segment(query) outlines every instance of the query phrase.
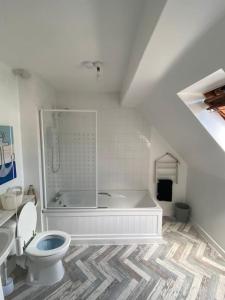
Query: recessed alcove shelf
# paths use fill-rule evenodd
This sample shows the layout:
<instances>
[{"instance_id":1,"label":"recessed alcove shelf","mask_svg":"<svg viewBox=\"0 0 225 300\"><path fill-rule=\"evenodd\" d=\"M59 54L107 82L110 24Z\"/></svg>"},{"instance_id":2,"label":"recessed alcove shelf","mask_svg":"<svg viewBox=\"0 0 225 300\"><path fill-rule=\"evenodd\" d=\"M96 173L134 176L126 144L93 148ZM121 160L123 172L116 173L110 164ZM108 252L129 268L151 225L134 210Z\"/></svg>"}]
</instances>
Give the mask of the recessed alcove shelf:
<instances>
[{"instance_id":1,"label":"recessed alcove shelf","mask_svg":"<svg viewBox=\"0 0 225 300\"><path fill-rule=\"evenodd\" d=\"M181 91L177 95L190 110L195 116L202 125L220 146L225 152L225 123L223 118L216 112L212 112L206 109L208 106L204 102L204 96L203 94L209 91L217 88L221 86L225 85L225 73L223 69L220 69L215 72L197 82Z\"/></svg>"}]
</instances>

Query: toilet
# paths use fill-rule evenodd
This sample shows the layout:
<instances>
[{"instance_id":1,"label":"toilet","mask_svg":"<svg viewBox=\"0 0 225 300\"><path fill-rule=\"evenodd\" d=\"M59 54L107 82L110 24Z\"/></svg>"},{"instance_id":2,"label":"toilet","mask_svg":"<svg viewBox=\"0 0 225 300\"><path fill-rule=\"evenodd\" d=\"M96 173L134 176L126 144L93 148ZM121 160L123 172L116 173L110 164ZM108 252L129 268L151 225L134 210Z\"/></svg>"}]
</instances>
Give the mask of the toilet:
<instances>
[{"instance_id":1,"label":"toilet","mask_svg":"<svg viewBox=\"0 0 225 300\"><path fill-rule=\"evenodd\" d=\"M37 216L36 206L32 202L28 202L22 208L17 218L17 222L15 238L16 255L25 255L25 264L28 269L27 284L50 285L54 284L62 279L64 275L64 268L62 263L62 259L67 251L71 241L70 235L61 231L47 231L39 233L36 233Z\"/></svg>"}]
</instances>

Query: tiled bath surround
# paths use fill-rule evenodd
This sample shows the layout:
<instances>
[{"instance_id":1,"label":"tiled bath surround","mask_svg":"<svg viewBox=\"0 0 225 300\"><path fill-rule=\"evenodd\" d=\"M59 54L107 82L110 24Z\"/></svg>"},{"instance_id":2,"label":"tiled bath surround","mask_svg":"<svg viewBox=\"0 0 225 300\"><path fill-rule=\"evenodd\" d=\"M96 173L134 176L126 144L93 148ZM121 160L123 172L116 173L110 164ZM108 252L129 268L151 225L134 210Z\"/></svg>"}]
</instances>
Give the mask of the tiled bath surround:
<instances>
[{"instance_id":1,"label":"tiled bath surround","mask_svg":"<svg viewBox=\"0 0 225 300\"><path fill-rule=\"evenodd\" d=\"M104 104L99 99L94 99L92 103L85 101L81 103L73 101L73 105L67 105L72 109L93 110L97 111L97 158L98 190L141 190L148 189L149 177L150 145L150 131L147 125L137 112L133 109L126 108L121 108L115 97L113 100L106 97ZM48 199L51 199L56 192L63 189L90 190L95 189L95 127L94 120L91 124L91 117L87 115L85 120L79 119L80 113L75 113L63 112L57 119L60 135L60 157L61 165L60 169L57 173L53 173L51 169L51 148L47 147L48 166L46 171L47 175L47 184L49 188ZM53 143L58 144L57 138L53 138ZM57 166L57 152L54 157Z\"/></svg>"},{"instance_id":2,"label":"tiled bath surround","mask_svg":"<svg viewBox=\"0 0 225 300\"><path fill-rule=\"evenodd\" d=\"M50 202L56 192L63 190L89 190L93 191L93 205L95 204L96 184L96 112L71 112L67 111L61 112L43 111L43 118L45 142L45 148L44 148L46 164L46 185L47 197Z\"/></svg>"},{"instance_id":3,"label":"tiled bath surround","mask_svg":"<svg viewBox=\"0 0 225 300\"><path fill-rule=\"evenodd\" d=\"M72 94L58 94L56 102L56 107L61 109L68 108L78 110L97 110L97 136L98 182L98 186L99 190L134 190L149 189L153 197L155 196L156 184L154 178L154 160L161 155L169 151L180 159L178 184L174 184L173 191L173 201L185 201L186 197L186 187L187 165L182 159L150 125L136 109L121 106L119 102L119 95L107 93L105 94L80 95ZM69 182L65 182L58 174L53 174L50 170L51 191L50 189L48 199L51 199L64 183L67 185L78 178L76 174L79 175L79 171L75 170L73 176L67 175ZM172 209L173 203L159 202L163 207L163 211L164 215L172 216ZM78 181L80 186L91 187L90 180L83 180L81 175ZM67 168L62 172L69 174ZM71 161L66 163L71 165Z\"/></svg>"},{"instance_id":4,"label":"tiled bath surround","mask_svg":"<svg viewBox=\"0 0 225 300\"><path fill-rule=\"evenodd\" d=\"M99 189L126 190L142 190L148 188L149 159L150 155L150 142L146 133L145 123L135 111L122 109L118 110L114 109L99 111L98 124L98 153Z\"/></svg>"}]
</instances>

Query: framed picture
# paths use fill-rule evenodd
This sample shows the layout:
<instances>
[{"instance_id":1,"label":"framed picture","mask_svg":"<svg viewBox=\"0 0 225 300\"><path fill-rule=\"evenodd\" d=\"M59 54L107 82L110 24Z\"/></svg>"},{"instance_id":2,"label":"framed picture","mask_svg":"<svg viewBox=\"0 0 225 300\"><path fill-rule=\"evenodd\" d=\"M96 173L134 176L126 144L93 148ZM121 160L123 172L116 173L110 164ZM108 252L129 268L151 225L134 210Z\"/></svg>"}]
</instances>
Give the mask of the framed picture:
<instances>
[{"instance_id":1,"label":"framed picture","mask_svg":"<svg viewBox=\"0 0 225 300\"><path fill-rule=\"evenodd\" d=\"M0 124L0 185L1 185L17 177L16 170L16 166L14 150L13 126L1 126Z\"/></svg>"}]
</instances>

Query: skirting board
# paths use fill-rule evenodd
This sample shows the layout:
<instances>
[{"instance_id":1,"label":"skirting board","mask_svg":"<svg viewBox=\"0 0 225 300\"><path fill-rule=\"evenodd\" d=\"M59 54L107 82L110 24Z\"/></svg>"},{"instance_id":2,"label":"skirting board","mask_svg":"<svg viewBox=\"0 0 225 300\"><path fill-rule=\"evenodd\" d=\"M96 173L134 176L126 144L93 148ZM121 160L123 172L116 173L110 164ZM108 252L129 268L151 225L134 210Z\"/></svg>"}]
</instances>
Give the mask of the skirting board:
<instances>
[{"instance_id":1,"label":"skirting board","mask_svg":"<svg viewBox=\"0 0 225 300\"><path fill-rule=\"evenodd\" d=\"M159 244L163 244L167 242L161 237L115 237L111 238L107 237L97 237L99 238L93 237L86 237L80 238L82 237L74 236L72 235L71 245L80 245L84 244L93 245L120 245L139 244L152 244L156 243Z\"/></svg>"},{"instance_id":2,"label":"skirting board","mask_svg":"<svg viewBox=\"0 0 225 300\"><path fill-rule=\"evenodd\" d=\"M206 242L207 242L214 248L224 257L225 257L225 250L210 236L200 225L193 221L192 222L192 223L197 232L204 238Z\"/></svg>"}]
</instances>

